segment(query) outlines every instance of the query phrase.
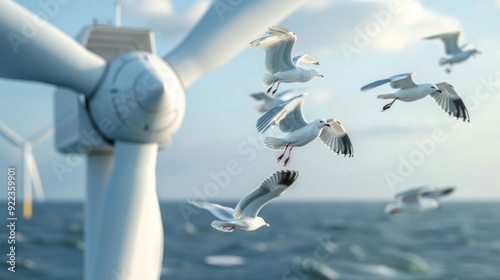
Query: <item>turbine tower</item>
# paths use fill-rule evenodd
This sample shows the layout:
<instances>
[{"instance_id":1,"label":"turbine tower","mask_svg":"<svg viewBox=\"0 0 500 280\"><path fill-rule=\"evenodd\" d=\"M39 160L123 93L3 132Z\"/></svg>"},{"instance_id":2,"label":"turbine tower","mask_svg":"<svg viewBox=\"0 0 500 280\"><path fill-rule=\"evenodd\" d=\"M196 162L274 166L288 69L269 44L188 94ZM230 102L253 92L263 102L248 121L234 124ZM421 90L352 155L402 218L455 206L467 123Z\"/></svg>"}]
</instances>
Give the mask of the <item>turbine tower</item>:
<instances>
[{"instance_id":1,"label":"turbine tower","mask_svg":"<svg viewBox=\"0 0 500 280\"><path fill-rule=\"evenodd\" d=\"M167 145L181 124L184 114L184 90L207 73L222 65L241 51L252 39L299 7L306 0L262 0L244 1L222 0L215 1L198 23L180 44L173 51L159 58L152 47L152 52L133 50L121 52L106 59L87 49L51 25L12 1L0 0L0 36L7 39L0 40L0 77L42 82L63 88L58 96L67 95L69 102L79 109L76 116L68 119L76 121L77 127L56 126L56 142L59 150L88 154L87 169L86 225L85 279L160 279L163 251L163 228L156 188L156 178L155 171L158 148ZM62 100L56 97L56 104Z\"/></svg>"},{"instance_id":2,"label":"turbine tower","mask_svg":"<svg viewBox=\"0 0 500 280\"><path fill-rule=\"evenodd\" d=\"M35 159L32 152L32 148L46 138L52 135L53 131L52 127L47 127L41 130L30 138L26 140L12 130L0 121L0 134L3 135L5 139L12 143L12 144L21 148L23 153L22 157L23 161L22 165L23 179L23 202L22 207L23 211L22 213L24 219L31 219L32 215L32 191L34 190L37 201L44 201L44 193L42 184Z\"/></svg>"}]
</instances>

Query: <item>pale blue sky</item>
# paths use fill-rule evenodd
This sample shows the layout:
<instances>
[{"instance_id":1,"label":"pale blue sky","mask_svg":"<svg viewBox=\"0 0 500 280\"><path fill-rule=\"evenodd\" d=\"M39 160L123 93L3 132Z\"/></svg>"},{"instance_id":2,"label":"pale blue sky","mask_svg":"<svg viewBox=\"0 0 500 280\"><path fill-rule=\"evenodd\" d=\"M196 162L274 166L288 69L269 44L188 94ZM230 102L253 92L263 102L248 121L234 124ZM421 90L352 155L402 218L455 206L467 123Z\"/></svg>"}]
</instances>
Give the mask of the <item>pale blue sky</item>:
<instances>
[{"instance_id":1,"label":"pale blue sky","mask_svg":"<svg viewBox=\"0 0 500 280\"><path fill-rule=\"evenodd\" d=\"M395 190L423 184L456 185L458 190L450 199L464 200L500 199L500 161L498 157L500 134L498 127L500 116L500 36L497 31L500 27L500 1L395 1L403 8L397 13L391 12L387 5L393 1L318 1L307 4L280 24L296 32L298 39L295 50L297 54L308 53L318 58L322 64L317 67L325 76L305 84L281 84L281 90L306 86L311 94L305 99L304 112L306 119L335 117L344 124L354 145L355 158L338 157L330 152L317 140L305 147L294 149L288 168L299 170L301 175L284 199L310 199L333 200L366 199L389 200ZM237 199L257 186L266 177L283 166L274 161L279 154L252 142L257 136L255 124L259 114L253 110L249 93L265 89L262 83L264 51L246 48L233 60L199 80L186 91L186 112L183 125L174 138L173 145L158 154L158 192L161 199L186 199L207 191L207 185L215 182L209 174L224 171L228 163L237 164L239 173L231 176L227 186L219 188L213 199ZM158 54L162 55L175 46L194 23L208 2L204 0L175 1L171 8L166 1L131 1L125 1L122 26L150 27L155 31ZM388 86L364 94L359 91L360 87L374 80L405 72L416 72L416 82L450 82L463 98L471 117L471 123L462 124L447 115L429 98L411 103L396 102L392 108L384 113L379 112L385 101L376 99L377 94L392 91ZM24 137L29 137L38 130L53 122L53 86L0 79L0 120ZM56 152L52 137L34 148L47 199L80 199L84 197L85 164L81 164L59 182L52 168L53 161L63 162L66 157ZM61 6L59 12L48 21L72 37L95 18L111 21L114 16L113 1L88 1L72 0ZM471 42L484 54L456 66L449 76L436 64L443 51L439 41L422 41L422 37L461 29L460 43ZM419 153L420 149L416 142L429 141L436 130L443 135L429 154L409 172L400 174L398 169L402 162ZM13 164L20 167L21 151L0 138L0 169ZM366 45L356 45L353 40L357 33L376 25L381 27L366 37ZM37 1L17 1L33 12L44 11ZM401 180L391 185L385 180L388 173L400 176ZM357 47L359 51L349 56L341 50L347 46ZM376 19L384 10L389 12L391 18L384 22Z\"/></svg>"}]
</instances>

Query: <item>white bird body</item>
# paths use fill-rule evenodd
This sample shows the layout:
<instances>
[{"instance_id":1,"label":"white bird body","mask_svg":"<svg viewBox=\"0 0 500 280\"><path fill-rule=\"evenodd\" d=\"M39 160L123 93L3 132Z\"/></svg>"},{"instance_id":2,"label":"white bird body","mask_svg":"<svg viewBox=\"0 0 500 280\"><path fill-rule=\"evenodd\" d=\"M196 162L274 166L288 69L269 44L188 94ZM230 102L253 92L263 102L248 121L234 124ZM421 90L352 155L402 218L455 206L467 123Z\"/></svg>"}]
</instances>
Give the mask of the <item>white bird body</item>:
<instances>
[{"instance_id":1,"label":"white bird body","mask_svg":"<svg viewBox=\"0 0 500 280\"><path fill-rule=\"evenodd\" d=\"M313 57L306 54L292 58L292 53L297 37L293 32L285 28L277 26L271 26L267 32L270 36L259 38L249 43L252 47L264 49L266 52L265 64L267 72L264 76L263 82L266 86L270 86L266 92L270 92L274 85L278 83L277 87L272 93L274 94L278 88L280 83L307 82L317 76L324 77L317 69L309 69L302 67L307 65L314 64L319 65L319 61Z\"/></svg>"},{"instance_id":2,"label":"white bird body","mask_svg":"<svg viewBox=\"0 0 500 280\"><path fill-rule=\"evenodd\" d=\"M385 79L375 81L362 87L360 91L366 91L390 82L391 88L398 89L395 93L377 95L377 98L382 99L395 99L383 107L382 111L388 110L397 99L406 102L418 100L430 95L445 112L452 115L458 119L461 118L465 121L470 121L469 115L465 105L452 85L444 82L436 84L428 83L416 84L412 78L414 73L407 73L403 74L395 75Z\"/></svg>"},{"instance_id":3,"label":"white bird body","mask_svg":"<svg viewBox=\"0 0 500 280\"><path fill-rule=\"evenodd\" d=\"M451 67L456 63L462 62L466 60L470 57L476 54L481 54L481 52L473 47L469 44L466 44L460 47L458 45L458 39L460 32L452 32L440 34L432 36L427 37L423 38L427 40L432 39L439 39L443 42L445 50L446 55L439 60L439 65L449 65L445 70L447 73L451 73Z\"/></svg>"},{"instance_id":4,"label":"white bird body","mask_svg":"<svg viewBox=\"0 0 500 280\"><path fill-rule=\"evenodd\" d=\"M253 231L263 226L265 226L269 227L269 223L268 225L262 218L259 217L255 218L248 217L237 220L221 221L216 221L212 222L211 226L219 230L229 232L236 229L244 231ZM220 230L222 229L228 229L226 230Z\"/></svg>"},{"instance_id":5,"label":"white bird body","mask_svg":"<svg viewBox=\"0 0 500 280\"><path fill-rule=\"evenodd\" d=\"M277 106L262 116L257 122L257 126L258 132L263 133L272 126L278 126L281 131L288 134L280 138L272 137L266 137L264 141L265 148L276 150L285 150L282 155L278 158L278 162L282 159L286 152L287 148L290 148L289 156L284 163L285 167L290 158L290 154L293 147L304 146L319 137L324 144L332 151L336 154L353 157L353 147L345 129L338 120L332 119L327 120L323 119L317 119L312 122L305 121L302 112L302 106L306 93L295 97Z\"/></svg>"},{"instance_id":6,"label":"white bird body","mask_svg":"<svg viewBox=\"0 0 500 280\"><path fill-rule=\"evenodd\" d=\"M402 88L395 92L396 93L378 95L377 98L382 99L387 99L396 98L401 101L408 102L414 101L423 98L437 90L437 86L427 83L417 84L416 86L409 88Z\"/></svg>"},{"instance_id":7,"label":"white bird body","mask_svg":"<svg viewBox=\"0 0 500 280\"><path fill-rule=\"evenodd\" d=\"M464 61L478 52L477 50L468 50L466 51L462 51L458 53L443 56L439 61L439 65L444 66L442 65L450 64L450 65Z\"/></svg>"},{"instance_id":8,"label":"white bird body","mask_svg":"<svg viewBox=\"0 0 500 280\"><path fill-rule=\"evenodd\" d=\"M287 134L281 138L284 144L281 148L284 148L288 143L292 146L296 147L300 146L304 146L311 142L319 136L322 130L325 126L326 121L323 119L319 119L315 121L310 123L305 126L291 132Z\"/></svg>"},{"instance_id":9,"label":"white bird body","mask_svg":"<svg viewBox=\"0 0 500 280\"><path fill-rule=\"evenodd\" d=\"M264 226L270 227L263 218L257 216L261 209L272 200L284 194L288 187L292 185L298 177L298 171L281 170L276 172L264 180L259 187L248 194L240 200L234 209L217 204L204 201L198 201L188 200L189 203L199 208L207 210L220 220L212 221L211 226L215 229L226 232L231 232L235 230L252 231Z\"/></svg>"},{"instance_id":10,"label":"white bird body","mask_svg":"<svg viewBox=\"0 0 500 280\"><path fill-rule=\"evenodd\" d=\"M397 203L388 207L386 211L387 214L394 214L402 212L410 214L417 215L430 210L435 209L439 207L439 203L436 201L432 199L420 198L419 202L400 204L402 203Z\"/></svg>"},{"instance_id":11,"label":"white bird body","mask_svg":"<svg viewBox=\"0 0 500 280\"><path fill-rule=\"evenodd\" d=\"M395 201L386 205L385 212L388 214L394 214L403 212L410 214L420 214L429 210L440 208L439 200L444 196L451 194L456 189L453 187L442 187L424 186L420 186L400 192L395 195Z\"/></svg>"},{"instance_id":12,"label":"white bird body","mask_svg":"<svg viewBox=\"0 0 500 280\"><path fill-rule=\"evenodd\" d=\"M299 82L304 83L312 80L314 77L322 75L317 69L310 69L302 67L296 67L296 68L285 71L274 73L275 74L270 73L266 73L264 77L263 83L267 86L269 86L278 81L278 82L283 83L281 82L288 83Z\"/></svg>"}]
</instances>

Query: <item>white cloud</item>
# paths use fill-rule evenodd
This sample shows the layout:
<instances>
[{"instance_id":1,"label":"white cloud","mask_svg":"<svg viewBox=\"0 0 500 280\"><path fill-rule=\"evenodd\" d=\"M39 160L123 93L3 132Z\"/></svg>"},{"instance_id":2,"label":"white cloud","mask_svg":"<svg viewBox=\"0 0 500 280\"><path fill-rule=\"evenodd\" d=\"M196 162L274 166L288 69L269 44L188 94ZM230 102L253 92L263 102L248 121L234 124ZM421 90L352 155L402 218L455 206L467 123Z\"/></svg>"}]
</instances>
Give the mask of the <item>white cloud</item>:
<instances>
[{"instance_id":1,"label":"white cloud","mask_svg":"<svg viewBox=\"0 0 500 280\"><path fill-rule=\"evenodd\" d=\"M374 40L374 47L381 50L401 50L413 42L418 41L423 37L440 33L460 30L460 23L454 18L439 14L433 11L425 9L420 2L413 1L404 4L404 10L395 18L395 22L389 25L386 32L381 32L380 37Z\"/></svg>"},{"instance_id":2,"label":"white cloud","mask_svg":"<svg viewBox=\"0 0 500 280\"><path fill-rule=\"evenodd\" d=\"M338 52L342 44L348 44L362 51L367 50L396 51L401 50L418 41L423 37L442 32L447 32L461 29L457 19L425 8L420 2L410 0L392 1L345 1L335 2L330 0L327 4L324 0L314 4L310 3L306 4L303 9L290 17L284 24L290 23L290 27L298 34L301 44L306 44L308 49L313 48L324 53ZM318 29L322 31L322 35L318 37L318 32L310 32ZM307 41L314 41L315 45L308 45ZM300 21L300 25L295 24Z\"/></svg>"},{"instance_id":3,"label":"white cloud","mask_svg":"<svg viewBox=\"0 0 500 280\"><path fill-rule=\"evenodd\" d=\"M192 0L191 3L186 11L181 11L175 7L172 0L124 0L122 3L124 13L132 18L143 22L153 29L166 40L176 42L184 36L194 25L207 9L211 2L208 0Z\"/></svg>"}]
</instances>

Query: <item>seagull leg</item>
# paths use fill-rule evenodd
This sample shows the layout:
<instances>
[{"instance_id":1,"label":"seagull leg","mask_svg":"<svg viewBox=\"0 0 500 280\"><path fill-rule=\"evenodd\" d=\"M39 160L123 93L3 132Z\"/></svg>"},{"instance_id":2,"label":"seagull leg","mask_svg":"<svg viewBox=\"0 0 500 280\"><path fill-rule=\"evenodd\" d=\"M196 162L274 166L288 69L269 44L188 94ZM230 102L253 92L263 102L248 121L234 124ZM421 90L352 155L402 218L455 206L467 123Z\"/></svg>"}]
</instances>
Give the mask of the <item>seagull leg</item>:
<instances>
[{"instance_id":1,"label":"seagull leg","mask_svg":"<svg viewBox=\"0 0 500 280\"><path fill-rule=\"evenodd\" d=\"M382 112L383 112L388 109L391 108L392 104L399 98L395 98L393 101L383 106Z\"/></svg>"},{"instance_id":2,"label":"seagull leg","mask_svg":"<svg viewBox=\"0 0 500 280\"><path fill-rule=\"evenodd\" d=\"M269 93L272 89L274 85L278 80L279 79L276 79L267 90L266 93ZM274 95L274 92L273 93Z\"/></svg>"},{"instance_id":3,"label":"seagull leg","mask_svg":"<svg viewBox=\"0 0 500 280\"><path fill-rule=\"evenodd\" d=\"M447 67L446 67L444 71L448 74L450 74L451 73L453 64L451 64Z\"/></svg>"},{"instance_id":4,"label":"seagull leg","mask_svg":"<svg viewBox=\"0 0 500 280\"><path fill-rule=\"evenodd\" d=\"M284 164L284 166L285 168L287 164L290 159L291 154L293 147L294 146L292 146L289 151L289 153L288 157L285 161Z\"/></svg>"},{"instance_id":5,"label":"seagull leg","mask_svg":"<svg viewBox=\"0 0 500 280\"><path fill-rule=\"evenodd\" d=\"M280 162L281 160L284 156L288 147L290 144L289 142L287 145L288 146L286 146L284 151L282 155L281 155L277 158L277 162Z\"/></svg>"},{"instance_id":6,"label":"seagull leg","mask_svg":"<svg viewBox=\"0 0 500 280\"><path fill-rule=\"evenodd\" d=\"M273 96L276 92L278 88L281 83L282 82L278 82L276 89L272 91Z\"/></svg>"}]
</instances>

